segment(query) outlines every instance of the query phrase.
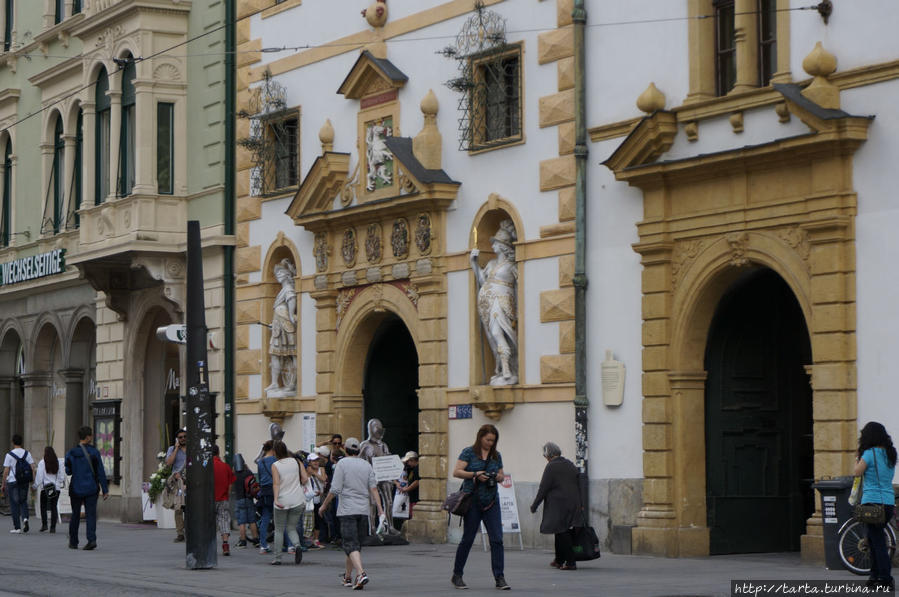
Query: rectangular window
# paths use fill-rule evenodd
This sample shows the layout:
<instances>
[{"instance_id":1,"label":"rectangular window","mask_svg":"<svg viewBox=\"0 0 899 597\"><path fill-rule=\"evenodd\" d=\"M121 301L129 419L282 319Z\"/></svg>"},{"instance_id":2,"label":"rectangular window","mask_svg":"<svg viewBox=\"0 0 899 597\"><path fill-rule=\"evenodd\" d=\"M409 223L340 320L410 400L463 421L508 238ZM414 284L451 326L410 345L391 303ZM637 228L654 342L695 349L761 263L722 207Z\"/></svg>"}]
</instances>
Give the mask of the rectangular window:
<instances>
[{"instance_id":1,"label":"rectangular window","mask_svg":"<svg viewBox=\"0 0 899 597\"><path fill-rule=\"evenodd\" d=\"M270 133L273 137L274 147L274 189L286 188L298 185L298 118L290 118L270 125Z\"/></svg>"},{"instance_id":2,"label":"rectangular window","mask_svg":"<svg viewBox=\"0 0 899 597\"><path fill-rule=\"evenodd\" d=\"M61 23L65 17L64 10L65 12L64 0L55 0L55 14L54 23L57 24Z\"/></svg>"},{"instance_id":3,"label":"rectangular window","mask_svg":"<svg viewBox=\"0 0 899 597\"><path fill-rule=\"evenodd\" d=\"M473 87L470 100L470 149L475 150L493 147L516 142L522 138L521 58L521 47L515 47L511 52L505 50L473 59Z\"/></svg>"},{"instance_id":4,"label":"rectangular window","mask_svg":"<svg viewBox=\"0 0 899 597\"><path fill-rule=\"evenodd\" d=\"M10 241L12 192L12 166L11 153L8 141L4 162L2 194L2 211L0 211L0 246L8 246Z\"/></svg>"},{"instance_id":5,"label":"rectangular window","mask_svg":"<svg viewBox=\"0 0 899 597\"><path fill-rule=\"evenodd\" d=\"M157 185L159 194L173 194L174 138L173 124L174 114L174 103L158 103L157 108Z\"/></svg>"},{"instance_id":6,"label":"rectangular window","mask_svg":"<svg viewBox=\"0 0 899 597\"><path fill-rule=\"evenodd\" d=\"M735 17L734 0L716 0L715 5L716 29L716 92L718 96L726 95L734 86L736 82L736 56L735 33Z\"/></svg>"},{"instance_id":7,"label":"rectangular window","mask_svg":"<svg viewBox=\"0 0 899 597\"><path fill-rule=\"evenodd\" d=\"M14 4L14 0L4 0L4 15L5 19L4 34L4 51L9 51L11 48L11 42L13 27Z\"/></svg>"},{"instance_id":8,"label":"rectangular window","mask_svg":"<svg viewBox=\"0 0 899 597\"><path fill-rule=\"evenodd\" d=\"M82 8L82 4L81 0L73 0L72 11L72 15L80 13Z\"/></svg>"},{"instance_id":9,"label":"rectangular window","mask_svg":"<svg viewBox=\"0 0 899 597\"><path fill-rule=\"evenodd\" d=\"M104 202L109 194L110 126L110 108L97 112L97 125L96 166L95 170L96 174L95 187L96 191L95 204L99 204Z\"/></svg>"},{"instance_id":10,"label":"rectangular window","mask_svg":"<svg viewBox=\"0 0 899 597\"><path fill-rule=\"evenodd\" d=\"M119 173L119 187L118 192L119 196L129 196L132 192L135 180L135 104L122 107L122 116L120 140Z\"/></svg>"},{"instance_id":11,"label":"rectangular window","mask_svg":"<svg viewBox=\"0 0 899 597\"><path fill-rule=\"evenodd\" d=\"M777 49L776 26L777 19L776 0L758 0L759 23L758 27L759 33L759 86L767 86L777 69Z\"/></svg>"}]
</instances>

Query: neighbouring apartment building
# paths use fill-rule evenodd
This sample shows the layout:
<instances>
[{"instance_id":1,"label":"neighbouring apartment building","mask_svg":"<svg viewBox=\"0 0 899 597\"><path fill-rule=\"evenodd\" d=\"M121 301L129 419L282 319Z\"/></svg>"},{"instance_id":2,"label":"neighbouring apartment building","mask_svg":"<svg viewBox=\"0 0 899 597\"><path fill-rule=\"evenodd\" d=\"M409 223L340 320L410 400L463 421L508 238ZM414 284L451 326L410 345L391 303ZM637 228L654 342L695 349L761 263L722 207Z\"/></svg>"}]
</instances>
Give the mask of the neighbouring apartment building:
<instances>
[{"instance_id":1,"label":"neighbouring apartment building","mask_svg":"<svg viewBox=\"0 0 899 597\"><path fill-rule=\"evenodd\" d=\"M23 433L26 447L39 458L45 445L52 445L60 456L77 441L77 428L91 424L111 483L112 500L102 506L106 515L135 521L141 519L141 484L157 466L157 453L169 445L181 419L180 382L183 361L177 345L161 343L154 333L158 326L184 321L186 221L200 219L203 235L208 323L214 339L224 328L225 247L233 243L225 228L225 3L209 0L6 0L0 7L3 46L0 55L0 133L2 208L0 217L0 443L8 444L12 433ZM210 349L211 388L222 391L223 352Z\"/></svg>"}]
</instances>

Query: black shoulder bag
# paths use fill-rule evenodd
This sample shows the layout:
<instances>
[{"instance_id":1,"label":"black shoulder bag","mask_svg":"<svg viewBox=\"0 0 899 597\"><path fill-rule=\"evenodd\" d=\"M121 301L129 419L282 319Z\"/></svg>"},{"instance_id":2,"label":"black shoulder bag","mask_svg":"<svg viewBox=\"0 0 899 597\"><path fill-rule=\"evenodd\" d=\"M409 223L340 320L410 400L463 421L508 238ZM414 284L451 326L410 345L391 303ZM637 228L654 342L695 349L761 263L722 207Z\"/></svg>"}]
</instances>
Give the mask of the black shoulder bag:
<instances>
[{"instance_id":1,"label":"black shoulder bag","mask_svg":"<svg viewBox=\"0 0 899 597\"><path fill-rule=\"evenodd\" d=\"M95 484L97 485L98 493L102 491L98 480L96 471L91 457L89 453L85 448L84 444L79 444L83 453L89 464Z\"/></svg>"},{"instance_id":2,"label":"black shoulder bag","mask_svg":"<svg viewBox=\"0 0 899 597\"><path fill-rule=\"evenodd\" d=\"M879 503L870 503L866 504L859 504L855 506L854 512L855 516L858 520L867 524L875 525L884 524L886 520L884 505ZM877 457L876 448L872 448L872 452L875 468L875 474L879 482L879 472L877 466Z\"/></svg>"}]
</instances>

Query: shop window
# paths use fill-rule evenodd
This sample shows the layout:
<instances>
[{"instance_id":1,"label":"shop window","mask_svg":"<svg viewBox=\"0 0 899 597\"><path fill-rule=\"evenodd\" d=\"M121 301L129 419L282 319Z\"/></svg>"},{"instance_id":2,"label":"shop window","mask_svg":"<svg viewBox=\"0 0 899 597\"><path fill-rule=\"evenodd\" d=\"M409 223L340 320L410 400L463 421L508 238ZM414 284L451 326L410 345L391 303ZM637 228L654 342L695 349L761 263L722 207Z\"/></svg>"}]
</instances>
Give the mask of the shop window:
<instances>
[{"instance_id":1,"label":"shop window","mask_svg":"<svg viewBox=\"0 0 899 597\"><path fill-rule=\"evenodd\" d=\"M95 147L95 192L94 203L98 205L104 202L109 192L110 136L111 103L107 93L109 86L108 76L105 69L101 69L95 88L96 114Z\"/></svg>"},{"instance_id":2,"label":"shop window","mask_svg":"<svg viewBox=\"0 0 899 597\"><path fill-rule=\"evenodd\" d=\"M157 106L157 189L159 194L173 194L174 141L174 129L173 125L174 115L174 103L159 102Z\"/></svg>"},{"instance_id":3,"label":"shop window","mask_svg":"<svg viewBox=\"0 0 899 597\"><path fill-rule=\"evenodd\" d=\"M134 186L135 178L135 151L136 101L134 83L136 76L136 65L132 57L128 56L127 62L122 72L122 110L120 138L119 166L117 180L117 196L127 196L131 194Z\"/></svg>"}]
</instances>

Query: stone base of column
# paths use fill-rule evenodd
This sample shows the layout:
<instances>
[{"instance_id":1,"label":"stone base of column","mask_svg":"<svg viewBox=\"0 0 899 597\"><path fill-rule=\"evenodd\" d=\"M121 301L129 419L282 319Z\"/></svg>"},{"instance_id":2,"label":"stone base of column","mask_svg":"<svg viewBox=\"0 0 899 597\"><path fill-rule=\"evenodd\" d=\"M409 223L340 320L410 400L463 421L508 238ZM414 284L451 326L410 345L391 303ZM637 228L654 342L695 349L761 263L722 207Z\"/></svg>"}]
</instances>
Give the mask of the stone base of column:
<instances>
[{"instance_id":1,"label":"stone base of column","mask_svg":"<svg viewBox=\"0 0 899 597\"><path fill-rule=\"evenodd\" d=\"M801 559L802 563L810 563L823 564L825 560L823 532L823 524L821 518L817 514L809 518L807 522L806 533L802 535L800 539Z\"/></svg>"},{"instance_id":2,"label":"stone base of column","mask_svg":"<svg viewBox=\"0 0 899 597\"><path fill-rule=\"evenodd\" d=\"M408 539L413 542L422 543L445 543L447 538L447 514L441 509L441 505L434 502L418 502L413 511L413 518L405 523L404 528Z\"/></svg>"},{"instance_id":3,"label":"stone base of column","mask_svg":"<svg viewBox=\"0 0 899 597\"><path fill-rule=\"evenodd\" d=\"M693 557L709 555L709 529L705 527L679 528L675 527L653 527L638 526L632 530L633 554L652 555L671 557Z\"/></svg>"}]
</instances>

